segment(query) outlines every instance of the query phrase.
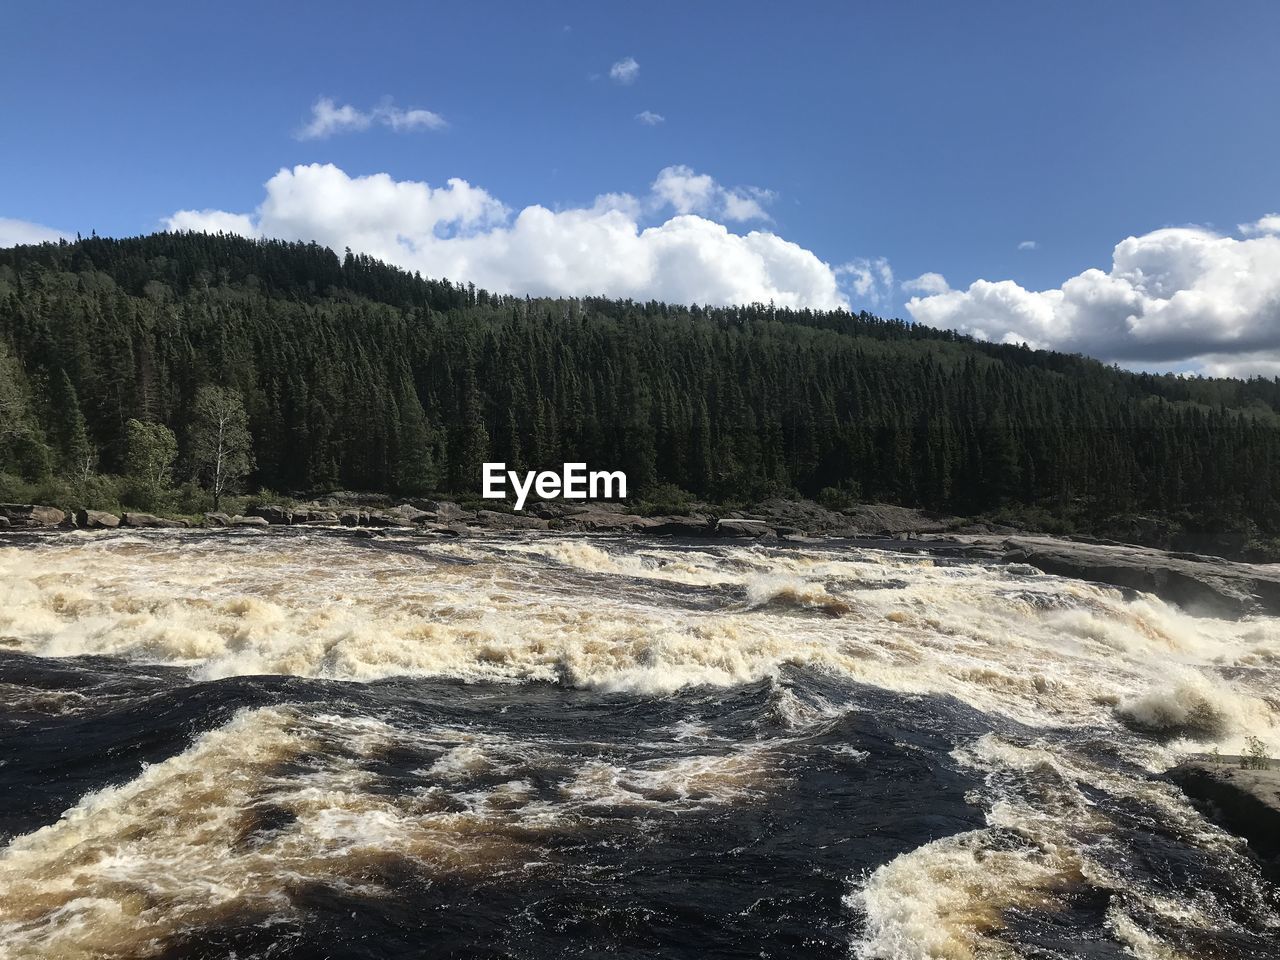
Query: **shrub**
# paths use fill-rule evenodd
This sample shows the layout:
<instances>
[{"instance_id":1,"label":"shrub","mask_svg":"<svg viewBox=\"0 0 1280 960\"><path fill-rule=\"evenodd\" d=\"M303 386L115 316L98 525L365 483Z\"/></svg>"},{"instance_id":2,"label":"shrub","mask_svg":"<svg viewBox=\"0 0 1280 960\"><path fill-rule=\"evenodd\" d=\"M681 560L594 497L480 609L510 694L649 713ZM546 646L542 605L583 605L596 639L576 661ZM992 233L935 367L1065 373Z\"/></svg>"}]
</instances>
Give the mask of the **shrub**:
<instances>
[{"instance_id":1,"label":"shrub","mask_svg":"<svg viewBox=\"0 0 1280 960\"><path fill-rule=\"evenodd\" d=\"M1257 736L1248 736L1245 742L1245 748L1240 758L1241 767L1246 769L1267 770L1270 765L1270 758L1267 752L1265 744Z\"/></svg>"}]
</instances>

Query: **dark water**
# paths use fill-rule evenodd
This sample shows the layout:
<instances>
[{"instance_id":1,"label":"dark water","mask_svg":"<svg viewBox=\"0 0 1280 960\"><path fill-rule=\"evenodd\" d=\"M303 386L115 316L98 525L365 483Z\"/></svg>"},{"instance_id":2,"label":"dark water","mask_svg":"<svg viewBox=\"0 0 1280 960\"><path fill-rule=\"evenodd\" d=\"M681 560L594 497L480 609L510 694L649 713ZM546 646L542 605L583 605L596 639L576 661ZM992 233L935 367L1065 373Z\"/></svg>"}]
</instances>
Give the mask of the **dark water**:
<instances>
[{"instance_id":1,"label":"dark water","mask_svg":"<svg viewBox=\"0 0 1280 960\"><path fill-rule=\"evenodd\" d=\"M292 907L285 915L245 911L211 924L173 931L157 949L165 957L383 958L388 957L849 957L863 920L846 902L850 881L926 843L983 826L983 811L965 797L981 784L949 757L954 747L992 729L991 719L946 697L903 697L798 670L732 690L697 690L656 698L598 694L543 684L516 686L407 679L361 684L257 676L191 684L183 671L88 657L56 661L5 653L0 668L8 705L0 720L0 828L8 838L54 822L84 794L131 780L143 765L162 763L245 708L286 706L297 713L378 718L406 731L454 728L490 733L537 746L539 760L525 769L475 773L466 788L477 792L518 775L531 781L533 797L560 807L562 783L593 762L624 770L753 743L777 744L770 790L726 804L658 782L624 788L637 802L586 803L534 837L540 860L533 869L451 877L387 848L357 878L377 891L355 896L327 884L283 876L276 879ZM1100 792L1093 798L1126 824L1118 867L1164 885L1172 896L1208 883L1238 895L1235 912L1248 921L1259 878L1223 870L1137 809L1126 810ZM1105 910L1114 892L1080 883L1051 910L1018 911L999 937L1029 957L1126 957L1120 944L1104 935ZM444 753L426 739L360 757L371 792L408 793L432 784L431 767ZM1263 935L1201 936L1189 956L1274 957L1276 942ZM238 843L251 844L289 824L289 812L271 807L266 786ZM798 733L778 705L784 694L820 710L835 702L857 705ZM693 724L699 729L696 742L672 736ZM1000 732L1016 740L1021 731L1006 722Z\"/></svg>"}]
</instances>

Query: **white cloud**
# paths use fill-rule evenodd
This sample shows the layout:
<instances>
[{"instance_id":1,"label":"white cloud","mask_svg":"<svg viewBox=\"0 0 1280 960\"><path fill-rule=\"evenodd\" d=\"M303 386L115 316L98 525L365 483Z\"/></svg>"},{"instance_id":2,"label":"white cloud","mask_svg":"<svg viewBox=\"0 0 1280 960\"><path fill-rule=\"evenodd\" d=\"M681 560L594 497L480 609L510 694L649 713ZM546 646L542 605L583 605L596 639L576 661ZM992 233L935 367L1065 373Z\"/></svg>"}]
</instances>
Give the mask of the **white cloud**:
<instances>
[{"instance_id":1,"label":"white cloud","mask_svg":"<svg viewBox=\"0 0 1280 960\"><path fill-rule=\"evenodd\" d=\"M635 115L635 119L640 123L651 126L655 126L664 122L666 117L653 111L645 110Z\"/></svg>"},{"instance_id":2,"label":"white cloud","mask_svg":"<svg viewBox=\"0 0 1280 960\"><path fill-rule=\"evenodd\" d=\"M1020 251L1033 251L1037 249L1038 245L1037 241L1033 240L1025 240L1018 243L1017 248Z\"/></svg>"},{"instance_id":3,"label":"white cloud","mask_svg":"<svg viewBox=\"0 0 1280 960\"><path fill-rule=\"evenodd\" d=\"M447 124L443 117L429 110L397 108L389 99L370 111L362 111L350 104L338 106L331 98L321 97L312 107L312 116L310 122L296 133L296 138L301 140L322 139L336 134L366 130L376 123L387 127L396 132L406 132L428 129L435 130L444 128Z\"/></svg>"},{"instance_id":4,"label":"white cloud","mask_svg":"<svg viewBox=\"0 0 1280 960\"><path fill-rule=\"evenodd\" d=\"M1273 213L1264 216L1259 219L1250 223L1240 224L1238 228L1241 234L1247 236L1255 236L1269 234L1280 234L1280 214Z\"/></svg>"},{"instance_id":5,"label":"white cloud","mask_svg":"<svg viewBox=\"0 0 1280 960\"><path fill-rule=\"evenodd\" d=\"M16 219L0 218L0 248L49 242L56 242L62 239L71 239L67 234L40 224Z\"/></svg>"},{"instance_id":6,"label":"white cloud","mask_svg":"<svg viewBox=\"0 0 1280 960\"><path fill-rule=\"evenodd\" d=\"M632 84L638 77L640 67L637 61L629 56L614 63L609 70L609 77L616 82L626 85Z\"/></svg>"},{"instance_id":7,"label":"white cloud","mask_svg":"<svg viewBox=\"0 0 1280 960\"><path fill-rule=\"evenodd\" d=\"M771 219L762 205L776 198L772 191L754 187L724 188L708 175L697 173L686 165L674 165L663 168L652 185L652 194L657 207L669 206L678 214L694 213L718 217L737 222L755 219L766 220Z\"/></svg>"},{"instance_id":8,"label":"white cloud","mask_svg":"<svg viewBox=\"0 0 1280 960\"><path fill-rule=\"evenodd\" d=\"M664 168L652 184L653 193L659 200L672 207L678 214L697 213L710 213L714 204L719 198L719 186L711 176L695 173L689 166L675 165Z\"/></svg>"},{"instance_id":9,"label":"white cloud","mask_svg":"<svg viewBox=\"0 0 1280 960\"><path fill-rule=\"evenodd\" d=\"M859 258L839 266L835 271L838 277L845 278L852 292L862 305L877 307L890 304L894 289L894 277L892 269L886 258Z\"/></svg>"},{"instance_id":10,"label":"white cloud","mask_svg":"<svg viewBox=\"0 0 1280 960\"><path fill-rule=\"evenodd\" d=\"M1280 236L1266 234L1254 223L1242 232L1256 236L1240 240L1195 227L1166 228L1123 240L1114 248L1110 270L1089 269L1051 290L1030 291L1011 281L976 281L967 289L911 298L906 307L918 322L962 330L981 338L1086 353L1107 359L1151 363L1200 360L1207 369L1224 370L1234 364L1253 363L1262 369L1280 354Z\"/></svg>"},{"instance_id":11,"label":"white cloud","mask_svg":"<svg viewBox=\"0 0 1280 960\"><path fill-rule=\"evenodd\" d=\"M247 237L256 237L257 229L251 217L244 214L236 214L210 209L203 210L181 210L165 220L167 228L176 231L194 231L210 233L227 233Z\"/></svg>"},{"instance_id":12,"label":"white cloud","mask_svg":"<svg viewBox=\"0 0 1280 960\"><path fill-rule=\"evenodd\" d=\"M944 276L935 272L926 272L917 277L905 281L900 285L903 292L925 295L935 295L949 292L950 288Z\"/></svg>"},{"instance_id":13,"label":"white cloud","mask_svg":"<svg viewBox=\"0 0 1280 960\"><path fill-rule=\"evenodd\" d=\"M373 114L376 119L396 132L402 132L420 130L442 130L447 124L443 117L435 112L423 109L413 109L405 110L388 103L376 109Z\"/></svg>"},{"instance_id":14,"label":"white cloud","mask_svg":"<svg viewBox=\"0 0 1280 960\"><path fill-rule=\"evenodd\" d=\"M458 178L434 188L423 182L395 180L385 174L352 177L334 165L311 164L281 170L266 183L266 196L253 214L187 210L175 213L167 222L172 229L234 230L248 235L320 241L338 252L347 247L428 275L472 282L498 292L562 295L598 294L677 302L725 304L774 301L780 306L835 308L848 305L836 271L810 251L763 230L737 234L699 212L722 213L729 193L711 178L680 166L661 171L648 198L623 193L600 196L591 206L554 211L536 204L514 213L486 191ZM644 217L669 208L676 212L670 219L645 226ZM884 261L870 261L877 277L893 277Z\"/></svg>"}]
</instances>

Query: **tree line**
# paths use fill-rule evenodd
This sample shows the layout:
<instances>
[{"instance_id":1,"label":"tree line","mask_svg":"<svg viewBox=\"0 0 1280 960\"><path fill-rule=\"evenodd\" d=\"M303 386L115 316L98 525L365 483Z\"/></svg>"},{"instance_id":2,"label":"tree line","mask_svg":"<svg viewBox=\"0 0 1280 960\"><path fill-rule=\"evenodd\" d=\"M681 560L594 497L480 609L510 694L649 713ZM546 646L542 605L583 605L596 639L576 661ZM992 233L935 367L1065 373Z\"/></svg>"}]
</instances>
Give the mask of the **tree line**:
<instances>
[{"instance_id":1,"label":"tree line","mask_svg":"<svg viewBox=\"0 0 1280 960\"><path fill-rule=\"evenodd\" d=\"M961 335L860 313L787 310L764 304L719 308L588 298L518 298L411 274L364 257L309 244L163 232L124 240L97 238L0 250L0 467L10 483L61 483L85 498L104 477L130 478L125 495L142 501L183 483L216 497L244 486L305 494L340 488L406 494L474 492L485 460L504 460L511 469L557 469L565 460L626 471L633 491L727 502L803 493L831 504L877 499L963 514L1015 512L1082 529L1103 529L1116 517L1143 516L1185 528L1255 540L1280 536L1280 382L1131 373L1079 356L974 341Z\"/></svg>"}]
</instances>

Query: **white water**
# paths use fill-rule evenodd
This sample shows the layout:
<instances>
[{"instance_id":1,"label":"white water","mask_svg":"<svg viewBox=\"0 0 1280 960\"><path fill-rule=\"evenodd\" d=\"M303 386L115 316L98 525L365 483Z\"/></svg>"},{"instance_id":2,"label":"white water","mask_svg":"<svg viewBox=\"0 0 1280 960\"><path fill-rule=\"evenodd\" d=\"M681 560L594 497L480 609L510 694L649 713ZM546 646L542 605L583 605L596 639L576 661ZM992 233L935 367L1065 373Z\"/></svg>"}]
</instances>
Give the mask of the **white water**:
<instances>
[{"instance_id":1,"label":"white water","mask_svg":"<svg viewBox=\"0 0 1280 960\"><path fill-rule=\"evenodd\" d=\"M1222 925L1215 904L1163 903L1160 894L1116 873L1095 850L1116 828L1086 797L1087 786L1141 800L1208 850L1235 845L1162 781L1122 776L1051 739L1056 731L1086 727L1112 737L1144 768L1159 773L1185 752L1216 747L1231 754L1252 734L1280 752L1280 621L1264 618L1234 622L1190 617L1151 596L1127 600L1117 591L1004 566L937 565L927 558L866 550L784 550L752 546L680 549L583 538L405 543L406 553L358 548L336 537L71 536L35 547L0 549L0 645L49 658L96 653L188 667L197 679L268 673L360 681L405 674L512 683L552 680L582 688L658 695L694 684L733 686L801 665L904 694L942 694L1047 733L1042 745L1012 744L990 734L957 750L956 759L983 779L987 828L936 841L899 857L852 884L848 906L866 918L866 934L854 949L861 957L963 958L1005 955L999 934L1004 910L1051 902L1058 890L1080 880L1124 891L1147 911L1176 912L1191 924ZM549 829L569 810L613 805L738 804L773 788L783 777L767 744L622 768L594 760L564 779L556 809L528 801L524 775L538 747L438 733L444 751L424 775L469 804L468 814L440 813L425 796L392 798L359 791L360 765L342 759L403 732L383 727L354 731L337 718L303 727L284 709L248 711L125 786L87 796L56 824L13 841L0 861L0 940L72 957L245 907L270 910L281 862L300 877L352 883L367 859L405 851L444 870L524 869L532 830ZM343 744L332 763L295 782L273 784L273 804L289 806L295 824L257 851L224 844L289 750L300 755L316 737ZM1138 957L1182 957L1120 906L1109 916L1110 931ZM483 797L466 792L470 776L497 771L512 778ZM810 708L782 705L798 729L825 719ZM176 829L147 828L159 809L184 811ZM79 884L105 893L92 898L72 896Z\"/></svg>"}]
</instances>

